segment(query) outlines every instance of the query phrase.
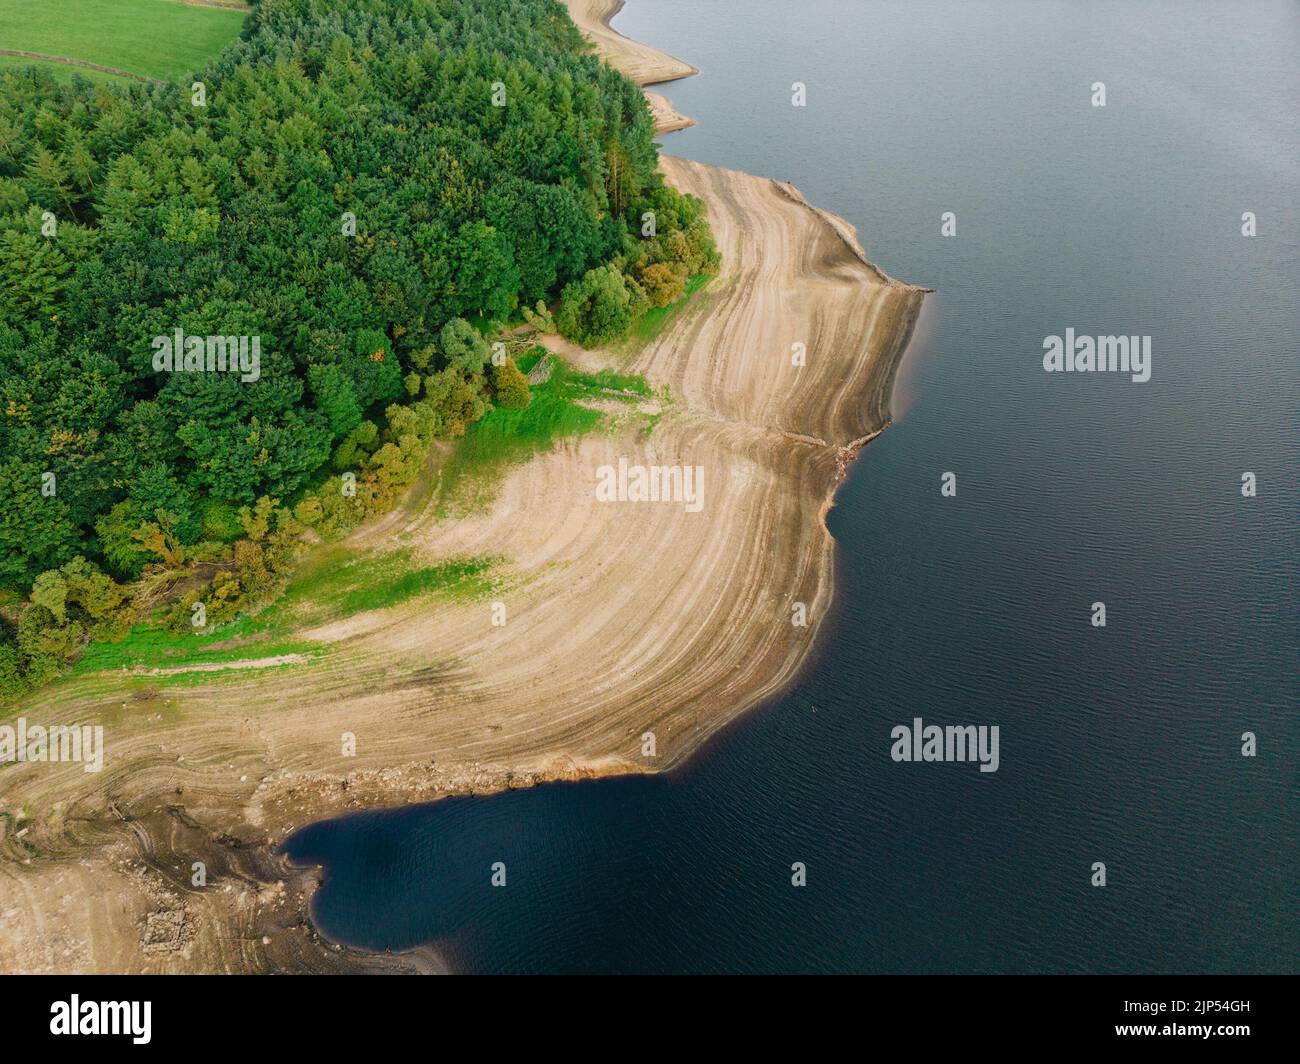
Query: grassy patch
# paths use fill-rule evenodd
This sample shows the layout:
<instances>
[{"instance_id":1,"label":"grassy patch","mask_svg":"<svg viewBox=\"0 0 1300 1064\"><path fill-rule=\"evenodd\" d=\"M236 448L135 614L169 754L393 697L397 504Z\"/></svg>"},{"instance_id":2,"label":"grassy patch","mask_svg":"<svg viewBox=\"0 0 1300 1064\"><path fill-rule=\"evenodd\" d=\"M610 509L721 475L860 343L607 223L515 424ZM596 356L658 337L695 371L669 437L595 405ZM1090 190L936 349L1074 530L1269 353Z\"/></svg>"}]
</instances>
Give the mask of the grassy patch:
<instances>
[{"instance_id":1,"label":"grassy patch","mask_svg":"<svg viewBox=\"0 0 1300 1064\"><path fill-rule=\"evenodd\" d=\"M596 428L602 421L601 413L579 405L575 400L590 397L592 388L580 380L562 359L553 358L549 379L533 387L530 405L523 410L494 407L469 428L452 463L466 469L482 468L528 457L548 447L555 439L583 434Z\"/></svg>"},{"instance_id":2,"label":"grassy patch","mask_svg":"<svg viewBox=\"0 0 1300 1064\"><path fill-rule=\"evenodd\" d=\"M232 662L292 654L318 658L324 651L322 644L304 640L271 639L265 635L241 638L234 625L210 635L190 634L178 635L159 628L139 624L123 640L116 643L91 643L72 671L73 676L102 671L141 668L160 668Z\"/></svg>"},{"instance_id":3,"label":"grassy patch","mask_svg":"<svg viewBox=\"0 0 1300 1064\"><path fill-rule=\"evenodd\" d=\"M533 346L529 351L524 354L519 356L514 359L516 365L524 374L528 374L536 365L546 353L545 349L539 346Z\"/></svg>"},{"instance_id":4,"label":"grassy patch","mask_svg":"<svg viewBox=\"0 0 1300 1064\"><path fill-rule=\"evenodd\" d=\"M682 297L665 307L654 307L645 312L635 325L631 338L636 344L641 345L656 340L667 325L678 316L694 295L710 280L712 275L703 273L693 275L687 279Z\"/></svg>"},{"instance_id":5,"label":"grassy patch","mask_svg":"<svg viewBox=\"0 0 1300 1064\"><path fill-rule=\"evenodd\" d=\"M556 356L551 356L549 379L533 386L530 406L521 410L494 407L470 428L442 470L443 484L442 514L470 509L486 503L495 485L495 479L505 468L546 450L558 439L577 436L603 428L611 422L609 415L581 403L614 399L636 404L653 393L642 377L603 371L592 374L580 372Z\"/></svg>"},{"instance_id":6,"label":"grassy patch","mask_svg":"<svg viewBox=\"0 0 1300 1064\"><path fill-rule=\"evenodd\" d=\"M414 567L410 550L403 549L380 555L348 556L340 547L322 551L299 571L272 606L248 622L253 630L281 631L293 626L317 624L399 604L422 595L436 594L454 599L478 599L492 589L491 571L497 560L485 557L453 559L432 566Z\"/></svg>"},{"instance_id":7,"label":"grassy patch","mask_svg":"<svg viewBox=\"0 0 1300 1064\"><path fill-rule=\"evenodd\" d=\"M432 566L414 566L408 549L381 555L346 556L339 547L321 551L299 570L284 592L268 609L253 617L243 617L208 634L176 634L150 624L137 625L120 643L91 643L72 671L72 676L134 668L169 668L260 659L292 654L314 659L327 653L327 644L293 637L292 630L395 605L425 595L436 594L456 599L481 597L493 588L490 571L496 563L492 558L455 559ZM215 672L186 674L211 679Z\"/></svg>"},{"instance_id":8,"label":"grassy patch","mask_svg":"<svg viewBox=\"0 0 1300 1064\"><path fill-rule=\"evenodd\" d=\"M587 394L580 398L612 398L635 402L653 397L653 391L642 376L619 374L610 370L602 370L594 374L578 372L570 369L568 372L570 384L575 388L586 390Z\"/></svg>"},{"instance_id":9,"label":"grassy patch","mask_svg":"<svg viewBox=\"0 0 1300 1064\"><path fill-rule=\"evenodd\" d=\"M0 47L92 61L150 77L175 81L199 71L240 34L247 12L195 6L167 0L0 0Z\"/></svg>"}]
</instances>

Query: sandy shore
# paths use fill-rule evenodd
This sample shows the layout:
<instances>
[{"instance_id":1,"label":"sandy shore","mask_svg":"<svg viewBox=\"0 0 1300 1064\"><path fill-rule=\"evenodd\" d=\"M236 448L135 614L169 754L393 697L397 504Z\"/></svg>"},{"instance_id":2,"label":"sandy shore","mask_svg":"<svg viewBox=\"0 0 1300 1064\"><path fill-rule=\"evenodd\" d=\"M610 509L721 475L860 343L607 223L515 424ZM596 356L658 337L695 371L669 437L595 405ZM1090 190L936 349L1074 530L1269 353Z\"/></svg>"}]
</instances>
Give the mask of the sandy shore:
<instances>
[{"instance_id":1,"label":"sandy shore","mask_svg":"<svg viewBox=\"0 0 1300 1064\"><path fill-rule=\"evenodd\" d=\"M892 380L923 300L923 290L895 282L867 262L847 222L810 207L791 185L667 157L667 178L705 200L723 257L722 273L631 363L608 352L566 352L585 364L631 368L671 395L651 436L632 418L622 429L568 441L506 474L490 506L466 516L441 520L428 490L347 542L354 553L407 547L427 562L486 553L503 559L495 599L507 607L507 624L494 628L489 603L419 600L304 631L330 648L322 659L196 675L183 687L128 673L81 677L37 693L18 709L31 722L105 725L105 771L88 775L77 765L11 765L1 769L0 971L247 971L438 970L431 951L373 956L324 944L305 917L316 872L286 868L273 849L293 828L339 812L586 776L663 770L683 761L713 732L789 682L806 658L831 598L834 548L823 519L848 459L888 423ZM597 470L624 460L633 465L692 465L705 470L703 506L597 502ZM614 0L571 0L570 7L610 60L644 83L684 76L693 69L609 30ZM645 732L656 734L657 757L641 756ZM196 860L206 864L206 886L191 884ZM342 756L344 732L356 735L356 756ZM796 602L806 606L807 626L791 624ZM794 344L806 345L806 365L791 364Z\"/></svg>"},{"instance_id":2,"label":"sandy shore","mask_svg":"<svg viewBox=\"0 0 1300 1064\"><path fill-rule=\"evenodd\" d=\"M694 125L694 120L677 112L668 98L663 95L643 88L643 92L650 107L656 132L665 133L684 129Z\"/></svg>"},{"instance_id":3,"label":"sandy shore","mask_svg":"<svg viewBox=\"0 0 1300 1064\"><path fill-rule=\"evenodd\" d=\"M610 21L624 6L624 0L566 0L572 20L595 43L600 54L626 76L642 87L681 79L698 73L697 68L665 53L624 36L612 28ZM645 95L653 115L656 132L665 133L693 126L694 120L677 112L667 96L646 90Z\"/></svg>"},{"instance_id":4,"label":"sandy shore","mask_svg":"<svg viewBox=\"0 0 1300 1064\"><path fill-rule=\"evenodd\" d=\"M571 19L595 44L602 57L637 84L642 86L673 81L698 73L698 68L646 44L629 39L611 27L610 22L625 5L624 0L565 0Z\"/></svg>"}]
</instances>

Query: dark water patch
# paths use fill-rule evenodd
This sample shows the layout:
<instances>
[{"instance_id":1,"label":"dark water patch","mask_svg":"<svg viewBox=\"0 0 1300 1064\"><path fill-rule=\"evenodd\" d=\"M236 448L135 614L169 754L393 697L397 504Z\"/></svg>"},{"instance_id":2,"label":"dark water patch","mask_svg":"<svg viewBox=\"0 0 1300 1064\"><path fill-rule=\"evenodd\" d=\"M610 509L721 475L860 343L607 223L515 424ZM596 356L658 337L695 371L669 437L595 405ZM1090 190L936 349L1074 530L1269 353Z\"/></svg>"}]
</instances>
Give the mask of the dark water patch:
<instances>
[{"instance_id":1,"label":"dark water patch","mask_svg":"<svg viewBox=\"0 0 1300 1064\"><path fill-rule=\"evenodd\" d=\"M684 0L633 0L616 26L696 64L703 73L666 89L698 126L665 139L669 152L794 181L811 201L856 223L868 255L893 276L938 288L902 375L901 417L856 463L828 523L838 542L837 598L814 659L792 691L726 730L673 777L565 785L318 824L290 839L289 852L330 869L315 915L326 934L379 949L433 940L459 971L1282 971L1295 969L1297 617L1296 505L1300 245L1294 115L1300 92L1300 16L1292 3L1037 4L754 2L741 7ZM1070 326L1086 334L1137 333L1153 337L1153 379L1044 374L1042 340ZM1001 767L892 762L890 728L919 716L929 723L999 725ZM807 83L809 107L790 107L791 82ZM1257 213L1260 236L1240 236L1242 211ZM958 473L958 496L940 497L942 472ZM1089 625L1093 601L1107 602L1107 628ZM1257 473L1259 497L1242 498L1240 475ZM1089 106L1095 80L1107 82L1108 107ZM941 212L957 213L957 237L940 236ZM1092 862L1106 862L1108 886L1089 886ZM1257 733L1259 757L1242 758L1240 736ZM507 887L490 887L492 862L506 862ZM792 863L807 865L808 887L791 886Z\"/></svg>"}]
</instances>

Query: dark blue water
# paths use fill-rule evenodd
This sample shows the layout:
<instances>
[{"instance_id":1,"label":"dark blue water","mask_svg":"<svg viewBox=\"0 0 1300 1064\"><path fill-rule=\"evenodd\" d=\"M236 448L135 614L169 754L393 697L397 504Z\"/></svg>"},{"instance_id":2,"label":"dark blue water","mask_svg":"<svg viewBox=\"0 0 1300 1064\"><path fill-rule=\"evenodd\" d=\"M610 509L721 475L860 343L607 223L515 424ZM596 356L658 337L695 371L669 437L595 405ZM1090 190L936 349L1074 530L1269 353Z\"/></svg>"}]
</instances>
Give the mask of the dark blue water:
<instances>
[{"instance_id":1,"label":"dark blue water","mask_svg":"<svg viewBox=\"0 0 1300 1064\"><path fill-rule=\"evenodd\" d=\"M855 222L870 257L896 276L936 287L901 377L894 426L858 460L829 520L839 546L838 600L813 662L792 691L728 729L672 777L567 785L346 818L298 832L288 852L328 869L314 917L326 935L376 949L433 941L457 971L778 971L969 972L1294 971L1297 966L1296 506L1300 244L1295 116L1300 106L1300 8L1291 2L1043 3L633 0L614 25L696 64L704 73L666 90L700 125L665 139L668 152L795 181L811 200ZM1043 373L1042 338L1070 327L1085 333L1153 336L1153 379ZM1001 769L891 761L889 729L917 715L929 722L1000 725ZM791 82L808 84L808 107L790 107ZM940 497L942 472L958 473L957 498ZM1259 497L1242 498L1240 475L1257 473ZM1089 625L1094 600L1107 602L1107 628ZM507 888L489 886L492 862L506 862ZM957 236L940 236L941 212L957 213ZM1257 733L1259 756L1241 756L1242 732ZM1092 82L1106 82L1107 107L1090 106ZM794 861L807 863L808 886L790 886ZM1108 885L1090 886L1092 862L1106 863ZM1246 210L1258 216L1258 237L1239 234Z\"/></svg>"}]
</instances>

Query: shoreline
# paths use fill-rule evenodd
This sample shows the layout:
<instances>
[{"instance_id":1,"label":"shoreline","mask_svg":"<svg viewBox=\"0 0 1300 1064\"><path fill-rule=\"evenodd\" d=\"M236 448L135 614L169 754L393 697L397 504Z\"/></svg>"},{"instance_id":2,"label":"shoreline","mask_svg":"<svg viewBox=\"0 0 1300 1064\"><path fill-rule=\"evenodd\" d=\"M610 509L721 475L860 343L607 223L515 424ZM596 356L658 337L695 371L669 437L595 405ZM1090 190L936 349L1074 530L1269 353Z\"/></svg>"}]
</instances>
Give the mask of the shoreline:
<instances>
[{"instance_id":1,"label":"shoreline","mask_svg":"<svg viewBox=\"0 0 1300 1064\"><path fill-rule=\"evenodd\" d=\"M21 711L46 723L108 721L105 772L91 777L75 766L10 766L0 778L0 810L31 809L28 819L0 818L0 914L27 911L19 929L0 939L0 971L437 971L441 965L431 949L379 955L325 943L308 918L319 869L293 867L275 851L292 830L344 813L567 780L670 770L686 762L718 730L785 689L807 662L833 595L834 545L824 522L849 460L889 423L892 385L927 290L897 282L869 262L849 222L809 205L792 185L663 155L662 169L673 184L704 199L723 260L722 270L630 364L608 352L579 352L590 364L641 373L672 402L649 438L636 428L566 440L505 474L492 505L449 522L438 517L434 500L381 518L346 541L358 553L401 540L423 560L489 553L510 559L498 596L511 608L506 629L488 627L487 604L422 600L321 625L302 634L331 648L323 661L272 669L228 669L179 688L150 677L91 674L33 694ZM672 507L600 506L590 490L593 469L621 460L699 464L710 471L708 507L697 515ZM643 85L688 76L695 68L622 36L608 26L622 0L568 0L578 27L604 26L600 53ZM656 732L660 755L651 763L639 757L640 735ZM193 861L207 864L209 885L190 885ZM807 627L788 623L794 601L807 606ZM356 734L356 757L339 752L342 733ZM807 346L807 365L791 365L793 344Z\"/></svg>"},{"instance_id":2,"label":"shoreline","mask_svg":"<svg viewBox=\"0 0 1300 1064\"><path fill-rule=\"evenodd\" d=\"M647 44L628 38L612 26L612 20L626 7L626 0L563 0L571 19L596 45L600 55L640 86L667 83L700 73L699 68Z\"/></svg>"},{"instance_id":3,"label":"shoreline","mask_svg":"<svg viewBox=\"0 0 1300 1064\"><path fill-rule=\"evenodd\" d=\"M694 119L677 112L669 98L663 94L649 91L647 86L664 84L699 74L698 68L675 57L629 38L612 27L612 20L625 6L625 0L564 0L571 19L596 46L601 56L641 87L650 107L657 133L673 132L696 125ZM612 55L619 57L615 64Z\"/></svg>"}]
</instances>

